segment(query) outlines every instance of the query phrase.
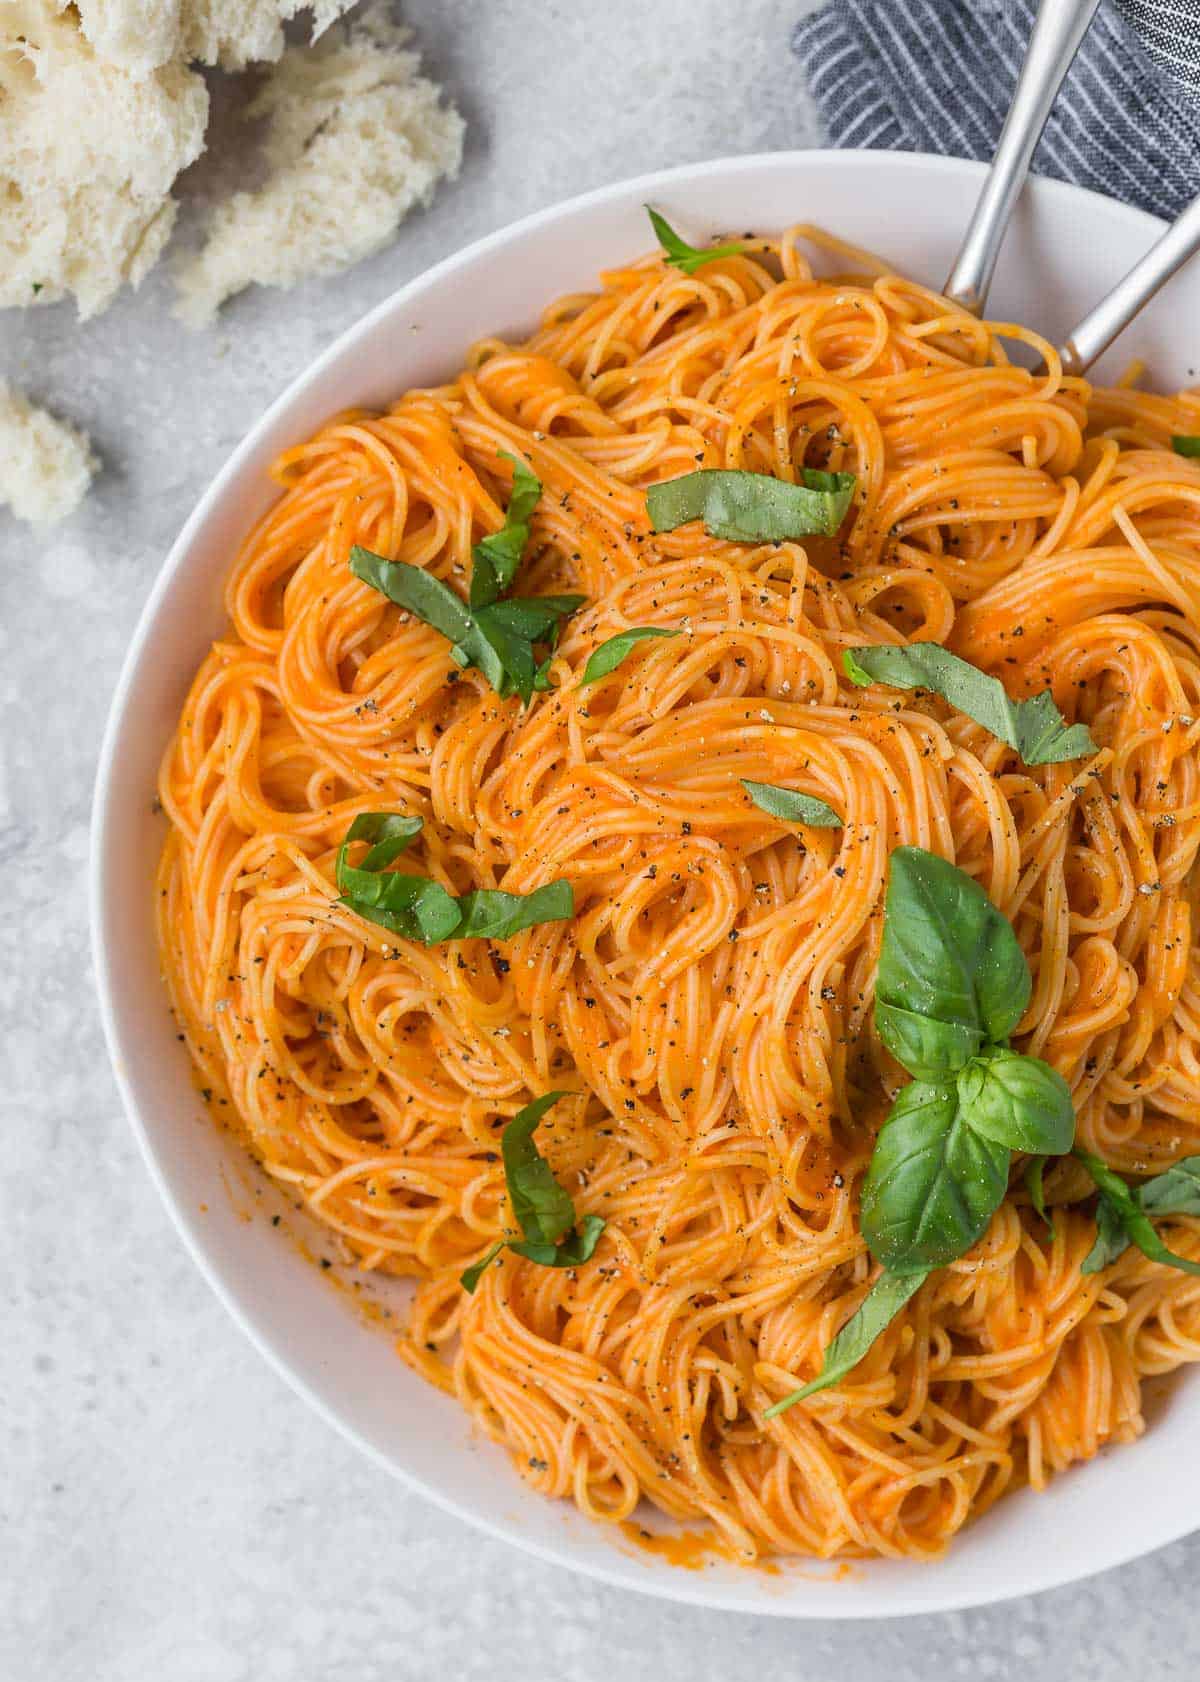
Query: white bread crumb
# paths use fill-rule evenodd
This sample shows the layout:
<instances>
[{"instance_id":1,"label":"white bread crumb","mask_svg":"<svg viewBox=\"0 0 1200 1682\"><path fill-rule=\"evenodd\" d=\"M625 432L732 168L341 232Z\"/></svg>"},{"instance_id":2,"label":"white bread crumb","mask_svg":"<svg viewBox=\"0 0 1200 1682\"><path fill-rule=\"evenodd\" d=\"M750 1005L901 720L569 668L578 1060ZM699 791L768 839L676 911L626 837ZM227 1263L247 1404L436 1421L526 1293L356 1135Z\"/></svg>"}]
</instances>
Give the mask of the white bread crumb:
<instances>
[{"instance_id":1,"label":"white bread crumb","mask_svg":"<svg viewBox=\"0 0 1200 1682\"><path fill-rule=\"evenodd\" d=\"M455 109L442 104L439 87L418 75L419 55L401 49L410 34L380 19L357 21L353 34L342 24L312 49L289 48L246 113L270 119L265 151L270 174L260 191L237 193L213 212L204 249L180 270L178 316L195 327L209 323L223 301L251 283L289 287L304 279L350 267L385 246L413 205L428 202L439 178L456 176L461 161L464 124Z\"/></svg>"},{"instance_id":2,"label":"white bread crumb","mask_svg":"<svg viewBox=\"0 0 1200 1682\"><path fill-rule=\"evenodd\" d=\"M315 41L356 0L76 0L84 33L103 57L135 75L144 76L176 57L236 71L253 62L278 60L285 48L282 24L306 10L312 12L311 38Z\"/></svg>"},{"instance_id":3,"label":"white bread crumb","mask_svg":"<svg viewBox=\"0 0 1200 1682\"><path fill-rule=\"evenodd\" d=\"M83 498L97 465L85 435L35 406L0 380L0 504L8 504L15 516L38 528L46 528L69 515Z\"/></svg>"},{"instance_id":4,"label":"white bread crumb","mask_svg":"<svg viewBox=\"0 0 1200 1682\"><path fill-rule=\"evenodd\" d=\"M74 293L81 318L105 308L123 283L137 284L159 256L172 228L177 207L168 193L177 173L201 153L209 96L201 77L174 61L139 81L102 59L82 35L71 13L60 13L52 0L0 0L0 177L8 188L0 198L0 308L50 302Z\"/></svg>"}]
</instances>

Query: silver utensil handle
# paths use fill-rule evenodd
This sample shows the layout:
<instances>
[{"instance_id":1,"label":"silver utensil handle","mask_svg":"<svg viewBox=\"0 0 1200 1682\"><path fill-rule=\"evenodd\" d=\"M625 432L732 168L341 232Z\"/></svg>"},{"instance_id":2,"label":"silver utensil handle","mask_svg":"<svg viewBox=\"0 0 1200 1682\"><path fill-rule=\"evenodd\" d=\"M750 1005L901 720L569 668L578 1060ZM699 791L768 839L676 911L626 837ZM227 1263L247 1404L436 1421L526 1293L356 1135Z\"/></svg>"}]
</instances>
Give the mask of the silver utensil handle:
<instances>
[{"instance_id":1,"label":"silver utensil handle","mask_svg":"<svg viewBox=\"0 0 1200 1682\"><path fill-rule=\"evenodd\" d=\"M1171 226L1111 291L1083 319L1068 336L1059 350L1065 371L1072 374L1083 373L1095 361L1156 293L1200 248L1200 200L1199 196L1185 209Z\"/></svg>"},{"instance_id":2,"label":"silver utensil handle","mask_svg":"<svg viewBox=\"0 0 1200 1682\"><path fill-rule=\"evenodd\" d=\"M983 309L1007 226L1056 95L1098 7L1099 0L1041 0L1011 104L991 166L954 265L943 290L946 296L977 316Z\"/></svg>"}]
</instances>

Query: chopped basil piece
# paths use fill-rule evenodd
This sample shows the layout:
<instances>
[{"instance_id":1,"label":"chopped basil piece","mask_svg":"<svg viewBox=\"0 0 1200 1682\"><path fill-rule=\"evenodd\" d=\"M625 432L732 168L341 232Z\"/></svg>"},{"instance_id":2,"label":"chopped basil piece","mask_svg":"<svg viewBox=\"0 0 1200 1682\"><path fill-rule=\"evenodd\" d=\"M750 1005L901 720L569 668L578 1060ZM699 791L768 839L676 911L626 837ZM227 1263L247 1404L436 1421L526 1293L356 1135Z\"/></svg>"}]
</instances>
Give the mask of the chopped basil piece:
<instances>
[{"instance_id":1,"label":"chopped basil piece","mask_svg":"<svg viewBox=\"0 0 1200 1682\"><path fill-rule=\"evenodd\" d=\"M515 457L501 453L513 466L513 488L503 528L475 544L468 605L447 585L422 568L386 559L357 545L352 549L349 566L354 575L445 636L451 644L450 655L461 668L476 667L499 696L518 694L527 705L535 692L549 689L548 671L563 619L582 605L586 598L575 594L522 599L502 596L515 576L529 536L529 520L543 489L535 475ZM552 651L539 659L534 649L540 645Z\"/></svg>"},{"instance_id":2,"label":"chopped basil piece","mask_svg":"<svg viewBox=\"0 0 1200 1682\"><path fill-rule=\"evenodd\" d=\"M580 682L584 685L590 684L608 675L620 665L639 642L648 639L677 637L682 634L679 630L656 627L632 627L611 637L591 652Z\"/></svg>"},{"instance_id":3,"label":"chopped basil piece","mask_svg":"<svg viewBox=\"0 0 1200 1682\"><path fill-rule=\"evenodd\" d=\"M804 824L815 827L840 828L844 821L823 799L781 786L741 779L742 784L754 805L768 814L784 821Z\"/></svg>"},{"instance_id":4,"label":"chopped basil piece","mask_svg":"<svg viewBox=\"0 0 1200 1682\"><path fill-rule=\"evenodd\" d=\"M524 1107L506 1126L500 1143L510 1204L524 1238L520 1241L498 1239L478 1262L461 1274L461 1284L472 1293L483 1271L504 1247L540 1265L571 1268L591 1258L606 1222L600 1217L588 1214L577 1226L574 1205L569 1195L559 1186L532 1137L545 1112L569 1093L554 1090Z\"/></svg>"},{"instance_id":5,"label":"chopped basil piece","mask_svg":"<svg viewBox=\"0 0 1200 1682\"><path fill-rule=\"evenodd\" d=\"M486 537L474 546L470 601L472 609L489 605L511 586L530 536L530 518L541 496L542 484L526 465L508 452L500 452L500 457L513 465L513 488L502 529Z\"/></svg>"},{"instance_id":6,"label":"chopped basil piece","mask_svg":"<svg viewBox=\"0 0 1200 1682\"><path fill-rule=\"evenodd\" d=\"M439 883L426 877L386 869L409 844L422 827L422 819L397 813L373 812L360 814L351 825L338 851L335 874L342 902L357 915L403 937L429 945L452 939L485 938L503 941L532 925L569 919L574 914L573 889L563 878L523 895L483 889L455 898ZM354 841L373 843L356 867L349 863L349 848Z\"/></svg>"},{"instance_id":7,"label":"chopped basil piece","mask_svg":"<svg viewBox=\"0 0 1200 1682\"><path fill-rule=\"evenodd\" d=\"M830 473L804 467L797 485L767 475L740 470L704 469L650 486L646 493L647 510L654 530L661 533L700 518L711 536L732 541L749 542L780 541L815 535L833 536L838 532L851 501L857 477L849 473Z\"/></svg>"},{"instance_id":8,"label":"chopped basil piece","mask_svg":"<svg viewBox=\"0 0 1200 1682\"><path fill-rule=\"evenodd\" d=\"M910 1275L946 1265L966 1253L986 1230L1007 1189L1010 1150L976 1131L953 1081L935 1084L917 1079L901 1090L878 1136L862 1193L860 1226L871 1252L891 1274Z\"/></svg>"},{"instance_id":9,"label":"chopped basil piece","mask_svg":"<svg viewBox=\"0 0 1200 1682\"><path fill-rule=\"evenodd\" d=\"M1048 690L1026 700L1012 701L1000 682L934 642L904 645L859 646L843 652L843 667L852 681L862 687L876 682L900 689L923 689L937 694L1016 750L1026 765L1063 762L1096 752L1096 745L1084 724L1067 725Z\"/></svg>"}]
</instances>

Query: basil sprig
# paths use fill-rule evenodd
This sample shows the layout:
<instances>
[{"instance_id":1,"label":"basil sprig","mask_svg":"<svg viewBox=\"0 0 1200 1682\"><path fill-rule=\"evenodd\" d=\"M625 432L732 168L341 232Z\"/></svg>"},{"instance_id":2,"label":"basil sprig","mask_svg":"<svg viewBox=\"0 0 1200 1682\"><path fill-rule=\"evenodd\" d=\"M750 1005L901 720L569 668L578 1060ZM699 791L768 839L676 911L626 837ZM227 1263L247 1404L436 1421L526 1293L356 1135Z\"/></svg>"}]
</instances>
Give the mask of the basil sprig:
<instances>
[{"instance_id":1,"label":"basil sprig","mask_svg":"<svg viewBox=\"0 0 1200 1682\"><path fill-rule=\"evenodd\" d=\"M915 847L903 847L893 852L885 906L884 933L877 973L875 1015L880 1037L902 1066L918 1079L937 1080L955 1074L988 1043L1004 1040L1027 1007L1031 989L1028 967L1010 926L974 880L936 855Z\"/></svg>"},{"instance_id":2,"label":"basil sprig","mask_svg":"<svg viewBox=\"0 0 1200 1682\"><path fill-rule=\"evenodd\" d=\"M777 1412L843 1376L931 1271L960 1258L979 1240L1006 1194L1012 1151L1055 1156L1072 1148L1075 1120L1068 1084L1048 1064L1014 1051L1006 1042L1030 999L1031 982L1025 959L1010 925L974 880L933 853L905 846L892 854L876 988L875 1022L880 1038L914 1080L901 1090L879 1134L861 1194L860 1227L869 1249L885 1270L858 1312L833 1342L819 1377L774 1408Z\"/></svg>"},{"instance_id":3,"label":"basil sprig","mask_svg":"<svg viewBox=\"0 0 1200 1682\"><path fill-rule=\"evenodd\" d=\"M473 1293L482 1274L504 1247L540 1265L564 1268L576 1266L590 1258L606 1223L601 1217L589 1214L577 1225L572 1198L558 1185L532 1137L544 1113L569 1093L553 1090L524 1107L505 1127L500 1144L510 1205L524 1237L521 1241L498 1239L478 1262L461 1273L461 1284Z\"/></svg>"},{"instance_id":4,"label":"basil sprig","mask_svg":"<svg viewBox=\"0 0 1200 1682\"><path fill-rule=\"evenodd\" d=\"M1176 1215L1200 1216L1200 1155L1186 1158L1152 1179L1134 1188L1094 1155L1077 1148L1074 1154L1085 1166L1100 1192L1097 1210L1097 1238L1080 1271L1095 1274L1118 1259L1132 1242L1149 1259L1200 1276L1200 1263L1171 1251L1160 1239L1149 1217Z\"/></svg>"},{"instance_id":5,"label":"basil sprig","mask_svg":"<svg viewBox=\"0 0 1200 1682\"><path fill-rule=\"evenodd\" d=\"M445 636L451 644L451 656L461 668L478 668L499 696L518 694L527 705L535 691L549 688L549 667L563 619L584 604L583 595L563 595L528 598L502 597L513 580L529 536L529 520L543 488L535 476L513 456L501 454L514 465L514 486L503 528L474 546L469 602L465 604L452 588L426 571L397 560L389 560L357 545L351 551L350 568L354 575ZM539 658L538 647L550 650Z\"/></svg>"},{"instance_id":6,"label":"basil sprig","mask_svg":"<svg viewBox=\"0 0 1200 1682\"><path fill-rule=\"evenodd\" d=\"M779 541L814 535L835 536L851 503L856 480L855 474L803 468L801 484L792 484L766 475L740 470L704 469L650 486L646 493L647 509L654 531L662 532L701 518L710 536L740 542Z\"/></svg>"},{"instance_id":7,"label":"basil sprig","mask_svg":"<svg viewBox=\"0 0 1200 1682\"><path fill-rule=\"evenodd\" d=\"M754 805L770 815L786 822L794 822L816 827L841 828L844 821L832 807L820 798L781 786L741 779L742 785Z\"/></svg>"},{"instance_id":8,"label":"basil sprig","mask_svg":"<svg viewBox=\"0 0 1200 1682\"><path fill-rule=\"evenodd\" d=\"M647 204L646 208L656 237L662 249L665 262L690 275L700 267L715 260L744 253L746 246L740 242L731 242L707 248L694 248L679 236L662 215Z\"/></svg>"},{"instance_id":9,"label":"basil sprig","mask_svg":"<svg viewBox=\"0 0 1200 1682\"><path fill-rule=\"evenodd\" d=\"M1173 435L1171 440L1173 450L1182 456L1191 458L1200 457L1200 436L1192 435Z\"/></svg>"},{"instance_id":10,"label":"basil sprig","mask_svg":"<svg viewBox=\"0 0 1200 1682\"><path fill-rule=\"evenodd\" d=\"M1062 762L1096 752L1096 745L1084 724L1067 725L1048 690L1015 703L999 681L934 642L924 642L905 645L871 645L851 648L843 652L843 666L850 680L862 687L876 682L899 689L919 689L934 692L1017 751L1025 765Z\"/></svg>"},{"instance_id":11,"label":"basil sprig","mask_svg":"<svg viewBox=\"0 0 1200 1682\"><path fill-rule=\"evenodd\" d=\"M649 639L677 637L683 633L676 629L646 626L630 628L611 637L592 651L586 664L581 681L581 685L588 685L601 679L619 667L639 642Z\"/></svg>"},{"instance_id":12,"label":"basil sprig","mask_svg":"<svg viewBox=\"0 0 1200 1682\"><path fill-rule=\"evenodd\" d=\"M529 926L571 918L574 913L573 890L569 882L561 878L524 895L478 888L456 898L434 879L386 869L409 846L422 827L422 818L387 812L367 812L355 817L339 849L336 864L336 882L343 901L355 914L398 935L428 945L452 939L486 938L504 941ZM369 842L369 849L356 866L349 863L349 851L353 842Z\"/></svg>"}]
</instances>

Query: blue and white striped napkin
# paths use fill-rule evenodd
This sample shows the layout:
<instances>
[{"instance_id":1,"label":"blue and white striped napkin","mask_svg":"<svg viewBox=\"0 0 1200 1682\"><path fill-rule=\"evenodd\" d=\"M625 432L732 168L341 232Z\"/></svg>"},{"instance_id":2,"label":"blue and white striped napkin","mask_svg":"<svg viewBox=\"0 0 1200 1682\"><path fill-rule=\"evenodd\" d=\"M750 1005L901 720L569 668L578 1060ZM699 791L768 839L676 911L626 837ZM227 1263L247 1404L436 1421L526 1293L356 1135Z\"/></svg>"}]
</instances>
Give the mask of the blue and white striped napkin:
<instances>
[{"instance_id":1,"label":"blue and white striped napkin","mask_svg":"<svg viewBox=\"0 0 1200 1682\"><path fill-rule=\"evenodd\" d=\"M793 40L830 141L834 146L924 151L989 160L1003 122L1037 7L1029 0L831 0L797 25ZM1200 0L1107 0L1094 21L1056 102L1034 162L1034 170L1097 190L1171 219L1200 191Z\"/></svg>"}]
</instances>

